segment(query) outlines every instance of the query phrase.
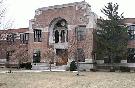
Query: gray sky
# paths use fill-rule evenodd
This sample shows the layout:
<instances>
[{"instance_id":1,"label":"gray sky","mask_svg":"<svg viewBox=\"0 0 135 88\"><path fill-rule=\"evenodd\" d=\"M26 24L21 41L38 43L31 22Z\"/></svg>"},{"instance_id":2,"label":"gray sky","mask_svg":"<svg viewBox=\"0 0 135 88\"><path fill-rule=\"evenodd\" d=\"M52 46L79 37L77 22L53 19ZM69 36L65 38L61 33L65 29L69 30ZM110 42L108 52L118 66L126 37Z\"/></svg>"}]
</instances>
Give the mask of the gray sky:
<instances>
[{"instance_id":1,"label":"gray sky","mask_svg":"<svg viewBox=\"0 0 135 88\"><path fill-rule=\"evenodd\" d=\"M29 20L33 18L35 13L35 10L38 8L50 6L63 4L82 1L84 0L7 0L7 3L6 1L5 5L7 8L7 18L5 18L10 20L10 19L14 21L13 27L15 28L28 27L29 23ZM116 2L120 5L119 8L120 13L124 12L124 16L127 18L134 18L135 16L134 5L135 7L135 0L86 0L84 1L88 2L91 6L92 11L96 13L99 16L103 16L103 15L100 11L104 6L105 5L109 2L113 2L116 3Z\"/></svg>"}]
</instances>

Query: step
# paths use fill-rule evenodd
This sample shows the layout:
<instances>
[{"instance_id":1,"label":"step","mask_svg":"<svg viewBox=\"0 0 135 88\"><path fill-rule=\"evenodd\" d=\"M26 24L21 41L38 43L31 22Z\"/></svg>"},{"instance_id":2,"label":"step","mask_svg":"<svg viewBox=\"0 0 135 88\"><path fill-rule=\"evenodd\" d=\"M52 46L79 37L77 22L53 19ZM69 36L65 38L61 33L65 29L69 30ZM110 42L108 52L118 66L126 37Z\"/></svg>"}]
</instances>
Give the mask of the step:
<instances>
[{"instance_id":1,"label":"step","mask_svg":"<svg viewBox=\"0 0 135 88\"><path fill-rule=\"evenodd\" d=\"M39 64L35 64L37 65L32 65L32 70L49 70L50 68L50 66L46 65L41 64L43 65ZM51 65L51 69L64 70L66 70L67 65L57 66Z\"/></svg>"}]
</instances>

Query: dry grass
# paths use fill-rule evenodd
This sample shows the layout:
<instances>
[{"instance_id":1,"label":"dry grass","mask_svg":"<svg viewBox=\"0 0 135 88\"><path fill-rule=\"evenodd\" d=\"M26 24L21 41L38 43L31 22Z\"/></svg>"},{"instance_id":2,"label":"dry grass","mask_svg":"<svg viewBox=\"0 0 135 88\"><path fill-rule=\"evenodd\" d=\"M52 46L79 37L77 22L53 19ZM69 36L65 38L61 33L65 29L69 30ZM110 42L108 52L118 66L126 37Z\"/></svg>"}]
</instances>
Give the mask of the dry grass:
<instances>
[{"instance_id":1,"label":"dry grass","mask_svg":"<svg viewBox=\"0 0 135 88\"><path fill-rule=\"evenodd\" d=\"M68 72L43 72L39 73L5 73L1 73L0 76L0 88L135 88L135 74L133 73L113 73L107 72L109 73L101 72L86 72L80 73L84 76L76 76L76 73Z\"/></svg>"}]
</instances>

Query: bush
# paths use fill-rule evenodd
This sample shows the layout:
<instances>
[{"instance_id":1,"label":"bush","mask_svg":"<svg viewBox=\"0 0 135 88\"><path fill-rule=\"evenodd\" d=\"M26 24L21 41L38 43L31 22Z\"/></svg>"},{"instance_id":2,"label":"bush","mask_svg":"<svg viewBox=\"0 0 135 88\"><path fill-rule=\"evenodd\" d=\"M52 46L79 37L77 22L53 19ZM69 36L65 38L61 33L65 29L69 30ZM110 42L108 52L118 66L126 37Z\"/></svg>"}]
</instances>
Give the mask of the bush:
<instances>
[{"instance_id":1,"label":"bush","mask_svg":"<svg viewBox=\"0 0 135 88\"><path fill-rule=\"evenodd\" d=\"M32 67L32 66L30 62L26 63L24 63L20 64L20 68L22 68L31 69Z\"/></svg>"},{"instance_id":2,"label":"bush","mask_svg":"<svg viewBox=\"0 0 135 88\"><path fill-rule=\"evenodd\" d=\"M25 68L25 63L21 63L20 65L19 63L19 68Z\"/></svg>"},{"instance_id":3,"label":"bush","mask_svg":"<svg viewBox=\"0 0 135 88\"><path fill-rule=\"evenodd\" d=\"M98 71L95 69L90 69L90 71L94 72Z\"/></svg>"},{"instance_id":4,"label":"bush","mask_svg":"<svg viewBox=\"0 0 135 88\"><path fill-rule=\"evenodd\" d=\"M129 67L125 67L121 66L120 69L121 72L130 72L130 68Z\"/></svg>"},{"instance_id":5,"label":"bush","mask_svg":"<svg viewBox=\"0 0 135 88\"><path fill-rule=\"evenodd\" d=\"M120 56L116 56L113 60L114 60L114 63L120 63L122 58Z\"/></svg>"},{"instance_id":6,"label":"bush","mask_svg":"<svg viewBox=\"0 0 135 88\"><path fill-rule=\"evenodd\" d=\"M70 71L76 71L77 67L75 61L72 61L70 65Z\"/></svg>"},{"instance_id":7,"label":"bush","mask_svg":"<svg viewBox=\"0 0 135 88\"><path fill-rule=\"evenodd\" d=\"M26 63L25 66L26 69L31 69L32 67L31 63L29 62L30 63Z\"/></svg>"}]
</instances>

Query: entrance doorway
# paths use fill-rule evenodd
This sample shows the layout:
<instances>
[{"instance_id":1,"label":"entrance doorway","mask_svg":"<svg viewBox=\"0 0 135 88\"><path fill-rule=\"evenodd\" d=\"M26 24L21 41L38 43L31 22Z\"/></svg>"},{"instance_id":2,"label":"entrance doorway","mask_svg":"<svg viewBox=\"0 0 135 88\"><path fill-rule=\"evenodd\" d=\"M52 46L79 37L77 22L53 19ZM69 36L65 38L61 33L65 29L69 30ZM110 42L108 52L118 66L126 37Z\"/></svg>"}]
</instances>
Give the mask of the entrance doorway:
<instances>
[{"instance_id":1,"label":"entrance doorway","mask_svg":"<svg viewBox=\"0 0 135 88\"><path fill-rule=\"evenodd\" d=\"M56 49L56 55L59 57L57 61L57 65L66 65L68 61L68 53L67 49Z\"/></svg>"},{"instance_id":2,"label":"entrance doorway","mask_svg":"<svg viewBox=\"0 0 135 88\"><path fill-rule=\"evenodd\" d=\"M33 54L33 63L40 63L41 55L40 54L40 50L35 50Z\"/></svg>"}]
</instances>

